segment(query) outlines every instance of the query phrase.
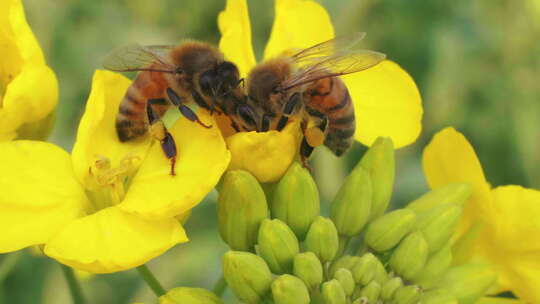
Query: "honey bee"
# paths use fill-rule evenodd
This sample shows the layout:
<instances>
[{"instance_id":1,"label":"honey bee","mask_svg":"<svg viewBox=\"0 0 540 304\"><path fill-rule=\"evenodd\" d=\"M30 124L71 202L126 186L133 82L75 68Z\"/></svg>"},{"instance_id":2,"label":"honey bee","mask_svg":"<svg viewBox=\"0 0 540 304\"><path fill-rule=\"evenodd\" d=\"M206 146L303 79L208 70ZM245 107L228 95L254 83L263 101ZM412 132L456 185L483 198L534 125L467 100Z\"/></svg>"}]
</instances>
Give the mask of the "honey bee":
<instances>
[{"instance_id":1,"label":"honey bee","mask_svg":"<svg viewBox=\"0 0 540 304\"><path fill-rule=\"evenodd\" d=\"M204 124L190 106L195 104L210 111L220 113L231 116L233 125L238 129L251 128L255 122L248 119L234 119L245 112L245 96L240 86L239 71L233 63L225 60L223 54L216 48L208 44L200 42L189 41L176 46L143 46L136 44L128 45L112 51L106 58L103 65L108 70L123 72L137 71L138 74L126 93L120 105L116 120L116 128L118 137L121 142L133 140L144 135L148 132L159 141L166 157L171 160L171 175L175 175L174 169L177 155L176 146L173 138L159 118L172 106L178 107L184 117L206 128L213 127Z\"/></svg>"},{"instance_id":2,"label":"honey bee","mask_svg":"<svg viewBox=\"0 0 540 304\"><path fill-rule=\"evenodd\" d=\"M368 50L356 50L352 48L365 36L365 32L333 39L299 51L290 56L282 56L268 60L260 64L250 71L247 80L248 103L255 113L257 131L282 130L291 118L301 120L301 127L304 134L300 149L300 154L303 164L307 166L306 161L315 147L323 143L337 156L342 155L352 144L355 131L355 117L353 105L347 88L339 76L358 72L374 66L385 59L385 54Z\"/></svg>"}]
</instances>

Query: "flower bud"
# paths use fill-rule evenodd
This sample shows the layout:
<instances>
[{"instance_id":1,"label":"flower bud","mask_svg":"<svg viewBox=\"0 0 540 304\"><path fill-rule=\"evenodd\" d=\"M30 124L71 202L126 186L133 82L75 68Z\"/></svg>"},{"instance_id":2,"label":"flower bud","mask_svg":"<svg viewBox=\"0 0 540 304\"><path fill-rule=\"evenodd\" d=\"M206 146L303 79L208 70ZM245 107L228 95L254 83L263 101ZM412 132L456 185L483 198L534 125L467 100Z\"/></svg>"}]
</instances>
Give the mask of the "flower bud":
<instances>
[{"instance_id":1,"label":"flower bud","mask_svg":"<svg viewBox=\"0 0 540 304\"><path fill-rule=\"evenodd\" d=\"M363 286L367 285L371 281L372 281L375 276L377 267L377 263L379 263L378 259L374 255L370 253L366 253L359 259L353 267L352 272L354 278L356 283Z\"/></svg>"},{"instance_id":2,"label":"flower bud","mask_svg":"<svg viewBox=\"0 0 540 304\"><path fill-rule=\"evenodd\" d=\"M310 298L309 293L304 282L300 279L292 275L284 274L275 279L271 286L273 299L275 304L310 304Z\"/></svg>"},{"instance_id":3,"label":"flower bud","mask_svg":"<svg viewBox=\"0 0 540 304\"><path fill-rule=\"evenodd\" d=\"M306 285L309 289L314 289L319 286L322 282L323 278L323 269L320 261L314 253L310 252L305 252L303 253L299 253L294 257L293 266L293 271L294 275L303 280Z\"/></svg>"},{"instance_id":4,"label":"flower bud","mask_svg":"<svg viewBox=\"0 0 540 304\"><path fill-rule=\"evenodd\" d=\"M347 302L345 291L341 285L335 278L331 280L326 282L322 284L322 293L324 300L324 304L346 304Z\"/></svg>"},{"instance_id":5,"label":"flower bud","mask_svg":"<svg viewBox=\"0 0 540 304\"><path fill-rule=\"evenodd\" d=\"M440 279L445 272L450 266L452 262L452 257L451 244L447 244L446 246L441 249L430 256L427 261L421 272L418 273L412 280L426 288L432 287L436 281Z\"/></svg>"},{"instance_id":6,"label":"flower bud","mask_svg":"<svg viewBox=\"0 0 540 304\"><path fill-rule=\"evenodd\" d=\"M333 220L340 235L351 237L360 233L363 228L369 219L372 201L372 183L368 172L358 165L346 179L337 194L331 206L331 219Z\"/></svg>"},{"instance_id":7,"label":"flower bud","mask_svg":"<svg viewBox=\"0 0 540 304\"><path fill-rule=\"evenodd\" d=\"M294 162L279 182L273 192L271 203L271 209L272 217L279 219L286 223L295 233L299 240L303 240L311 224L320 212L320 206L319 195L316 184L308 170L304 168L298 163Z\"/></svg>"},{"instance_id":8,"label":"flower bud","mask_svg":"<svg viewBox=\"0 0 540 304\"><path fill-rule=\"evenodd\" d=\"M223 271L225 279L228 285L239 299L250 304L255 304L260 302L265 296L269 292L272 281L272 276L268 267L264 260L260 257L254 254L246 252L230 251L224 254L223 263Z\"/></svg>"},{"instance_id":9,"label":"flower bud","mask_svg":"<svg viewBox=\"0 0 540 304\"><path fill-rule=\"evenodd\" d=\"M451 183L446 185L436 188L425 194L419 198L408 204L406 208L410 209L418 213L426 211L436 206L451 203L462 205L469 197L471 195L472 189L471 185L467 183Z\"/></svg>"},{"instance_id":10,"label":"flower bud","mask_svg":"<svg viewBox=\"0 0 540 304\"><path fill-rule=\"evenodd\" d=\"M395 161L393 144L391 138L379 137L364 155L359 164L364 169L369 173L372 184L372 201L370 219L375 219L383 214L388 206L392 193L395 175Z\"/></svg>"},{"instance_id":11,"label":"flower bud","mask_svg":"<svg viewBox=\"0 0 540 304\"><path fill-rule=\"evenodd\" d=\"M451 292L446 289L442 288L438 288L438 289L431 290L423 293L421 297L421 303L424 304L457 304L459 303L456 298Z\"/></svg>"},{"instance_id":12,"label":"flower bud","mask_svg":"<svg viewBox=\"0 0 540 304\"><path fill-rule=\"evenodd\" d=\"M443 278L435 285L448 289L456 298L460 304L470 304L474 303L485 294L488 289L492 286L496 279L496 276L492 269L488 265L482 264L474 264L470 263L454 267L447 271Z\"/></svg>"},{"instance_id":13,"label":"flower bud","mask_svg":"<svg viewBox=\"0 0 540 304\"><path fill-rule=\"evenodd\" d=\"M339 245L339 237L335 225L330 219L318 216L312 224L307 234L305 241L306 249L316 254L322 263L333 260L337 253Z\"/></svg>"},{"instance_id":14,"label":"flower bud","mask_svg":"<svg viewBox=\"0 0 540 304\"><path fill-rule=\"evenodd\" d=\"M360 258L356 256L346 255L344 255L332 263L329 269L329 270L330 277L333 277L336 271L341 268L345 268L351 270L358 261Z\"/></svg>"},{"instance_id":15,"label":"flower bud","mask_svg":"<svg viewBox=\"0 0 540 304\"><path fill-rule=\"evenodd\" d=\"M223 301L213 293L207 290L200 288L177 287L170 290L164 295L159 298L159 303L162 304L223 304Z\"/></svg>"},{"instance_id":16,"label":"flower bud","mask_svg":"<svg viewBox=\"0 0 540 304\"><path fill-rule=\"evenodd\" d=\"M369 301L366 303L376 303L376 302L379 298L379 297L381 290L381 285L375 281L371 281L369 284L363 287L360 293L360 297L362 298L363 297L367 299Z\"/></svg>"},{"instance_id":17,"label":"flower bud","mask_svg":"<svg viewBox=\"0 0 540 304\"><path fill-rule=\"evenodd\" d=\"M394 294L392 303L399 304L418 304L421 296L422 292L421 288L418 286L410 285L408 286L403 286L397 289Z\"/></svg>"},{"instance_id":18,"label":"flower bud","mask_svg":"<svg viewBox=\"0 0 540 304\"><path fill-rule=\"evenodd\" d=\"M353 304L369 304L368 301L368 299L366 298L360 297L362 298L358 298L351 303Z\"/></svg>"},{"instance_id":19,"label":"flower bud","mask_svg":"<svg viewBox=\"0 0 540 304\"><path fill-rule=\"evenodd\" d=\"M386 271L385 267L377 257L376 262L374 262L375 266L374 273L375 273L373 279L375 281L381 285L385 283L388 279L388 274Z\"/></svg>"},{"instance_id":20,"label":"flower bud","mask_svg":"<svg viewBox=\"0 0 540 304\"><path fill-rule=\"evenodd\" d=\"M398 274L405 279L410 280L424 268L429 252L428 246L421 232L417 231L410 234L401 242L392 254L389 263L391 268Z\"/></svg>"},{"instance_id":21,"label":"flower bud","mask_svg":"<svg viewBox=\"0 0 540 304\"><path fill-rule=\"evenodd\" d=\"M355 282L352 274L350 270L344 268L340 268L335 272L334 277L341 285L346 295L347 296L351 296L354 290L355 286Z\"/></svg>"},{"instance_id":22,"label":"flower bud","mask_svg":"<svg viewBox=\"0 0 540 304\"><path fill-rule=\"evenodd\" d=\"M386 282L382 287L380 296L382 300L387 301L391 300L393 297L396 290L403 286L403 282L401 278L399 277L394 277Z\"/></svg>"},{"instance_id":23,"label":"flower bud","mask_svg":"<svg viewBox=\"0 0 540 304\"><path fill-rule=\"evenodd\" d=\"M292 269L294 256L299 252L299 244L295 235L289 227L279 219L264 219L259 230L257 253L266 261L272 272L276 274L291 273Z\"/></svg>"},{"instance_id":24,"label":"flower bud","mask_svg":"<svg viewBox=\"0 0 540 304\"><path fill-rule=\"evenodd\" d=\"M392 248L408 233L412 230L416 217L416 213L408 209L398 209L384 215L373 221L367 228L365 236L365 241L368 246L379 252L383 252Z\"/></svg>"},{"instance_id":25,"label":"flower bud","mask_svg":"<svg viewBox=\"0 0 540 304\"><path fill-rule=\"evenodd\" d=\"M257 239L257 234L262 220L268 217L268 213L266 201L264 193L256 179L248 171L234 170L226 173L223 179L218 201L218 215L219 229L221 237L229 246L232 250L247 251L252 251Z\"/></svg>"},{"instance_id":26,"label":"flower bud","mask_svg":"<svg viewBox=\"0 0 540 304\"><path fill-rule=\"evenodd\" d=\"M454 232L456 224L458 223L463 207L450 203L437 206L419 214L418 214L415 227L423 233L425 239L428 244L430 253L438 251L447 243Z\"/></svg>"}]
</instances>

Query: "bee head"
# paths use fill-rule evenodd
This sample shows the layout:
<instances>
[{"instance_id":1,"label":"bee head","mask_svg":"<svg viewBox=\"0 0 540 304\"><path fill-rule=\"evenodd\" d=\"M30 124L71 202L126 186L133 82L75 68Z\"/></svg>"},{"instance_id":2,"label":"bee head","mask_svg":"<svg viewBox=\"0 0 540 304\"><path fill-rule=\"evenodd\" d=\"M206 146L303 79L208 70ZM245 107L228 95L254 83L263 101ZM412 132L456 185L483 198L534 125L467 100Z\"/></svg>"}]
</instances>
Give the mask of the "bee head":
<instances>
[{"instance_id":1,"label":"bee head","mask_svg":"<svg viewBox=\"0 0 540 304\"><path fill-rule=\"evenodd\" d=\"M224 61L216 65L211 69L205 71L200 75L199 82L200 87L204 94L208 96L219 95L224 95L239 86L240 81L239 78L239 72L237 67L232 63L228 61Z\"/></svg>"}]
</instances>

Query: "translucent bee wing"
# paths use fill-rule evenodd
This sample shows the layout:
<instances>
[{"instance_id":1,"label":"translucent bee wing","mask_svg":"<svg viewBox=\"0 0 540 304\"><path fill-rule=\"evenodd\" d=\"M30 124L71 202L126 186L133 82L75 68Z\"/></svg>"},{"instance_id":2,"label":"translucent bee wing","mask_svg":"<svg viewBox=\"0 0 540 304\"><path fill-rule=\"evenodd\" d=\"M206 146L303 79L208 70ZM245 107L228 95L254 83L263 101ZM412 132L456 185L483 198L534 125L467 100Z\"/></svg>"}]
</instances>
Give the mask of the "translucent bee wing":
<instances>
[{"instance_id":1,"label":"translucent bee wing","mask_svg":"<svg viewBox=\"0 0 540 304\"><path fill-rule=\"evenodd\" d=\"M168 57L169 52L175 46L162 46L158 45L148 46L142 46L138 44L131 44L115 49L103 60L103 67L109 70L121 72L150 70L155 71L169 72L173 73L175 71L175 67ZM152 65L152 69L148 68Z\"/></svg>"},{"instance_id":2,"label":"translucent bee wing","mask_svg":"<svg viewBox=\"0 0 540 304\"><path fill-rule=\"evenodd\" d=\"M294 87L312 82L323 78L340 76L357 72L373 67L385 59L386 55L378 52L367 50L356 50L358 51L346 52L329 56L306 59L306 64L297 71L288 79L281 83L281 90L287 90Z\"/></svg>"},{"instance_id":3,"label":"translucent bee wing","mask_svg":"<svg viewBox=\"0 0 540 304\"><path fill-rule=\"evenodd\" d=\"M366 33L362 32L358 32L348 35L342 36L320 43L308 48L302 50L295 54L291 56L295 62L295 63L299 64L307 59L319 57L325 57L333 55L342 52L347 52L366 36Z\"/></svg>"}]
</instances>

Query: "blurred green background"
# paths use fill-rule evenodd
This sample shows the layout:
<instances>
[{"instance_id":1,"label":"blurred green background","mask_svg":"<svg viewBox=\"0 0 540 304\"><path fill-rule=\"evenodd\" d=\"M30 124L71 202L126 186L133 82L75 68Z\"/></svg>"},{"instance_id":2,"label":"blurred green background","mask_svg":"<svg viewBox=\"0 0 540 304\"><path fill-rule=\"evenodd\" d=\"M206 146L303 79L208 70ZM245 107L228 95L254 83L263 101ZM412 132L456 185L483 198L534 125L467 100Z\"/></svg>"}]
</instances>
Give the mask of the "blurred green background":
<instances>
[{"instance_id":1,"label":"blurred green background","mask_svg":"<svg viewBox=\"0 0 540 304\"><path fill-rule=\"evenodd\" d=\"M446 126L454 126L466 135L475 148L491 185L518 184L528 187L540 188L540 96L540 1L499 0L455 1L423 0L321 0L334 21L337 35L366 30L365 47L383 52L406 69L416 81L422 94L425 112L422 134L416 143L397 152L398 171L393 204L399 206L411 200L427 190L420 162L422 149L436 132ZM59 78L60 98L57 124L50 140L70 151L90 87L92 74L109 50L130 42L145 44L174 44L185 37L215 43L219 41L216 18L225 5L225 0L153 0L90 1L58 0L54 1L24 0L28 20L42 46L47 59ZM151 262L149 266L166 287L193 286L211 288L220 273L220 258L226 247L217 234L215 208L216 193L211 193L207 199L195 209L187 227L191 242L178 246ZM50 260L25 251L0 259L0 303L72 303L58 264ZM154 303L154 296L133 270L111 275L83 276L84 291L91 303ZM344 158L336 158L323 148L317 149L312 162L324 205L328 205L345 175L366 149L357 144ZM256 54L260 56L270 32L273 18L273 0L250 0L249 5Z\"/></svg>"}]
</instances>

